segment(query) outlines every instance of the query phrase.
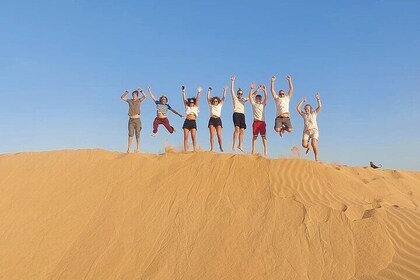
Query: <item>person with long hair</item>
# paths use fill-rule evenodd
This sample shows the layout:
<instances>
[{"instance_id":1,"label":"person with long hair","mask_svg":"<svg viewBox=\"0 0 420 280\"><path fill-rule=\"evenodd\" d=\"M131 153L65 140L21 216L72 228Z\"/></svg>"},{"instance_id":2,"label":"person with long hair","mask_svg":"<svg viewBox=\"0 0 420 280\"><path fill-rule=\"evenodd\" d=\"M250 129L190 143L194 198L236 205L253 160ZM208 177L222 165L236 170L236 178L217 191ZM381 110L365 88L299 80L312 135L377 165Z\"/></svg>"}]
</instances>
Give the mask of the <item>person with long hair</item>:
<instances>
[{"instance_id":1,"label":"person with long hair","mask_svg":"<svg viewBox=\"0 0 420 280\"><path fill-rule=\"evenodd\" d=\"M225 99L227 87L226 85L223 90L222 98L216 97L211 97L210 94L212 89L210 86L207 92L207 101L209 105L210 113L210 118L208 123L208 127L210 132L210 144L211 148L210 151L213 151L214 147L214 135L217 134L219 146L220 151L223 152L222 141L222 132L221 109Z\"/></svg>"},{"instance_id":2,"label":"person with long hair","mask_svg":"<svg viewBox=\"0 0 420 280\"><path fill-rule=\"evenodd\" d=\"M304 106L304 112L300 108L303 103L308 100L304 97L297 106L296 108L298 112L302 117L304 121L304 127L302 141L302 145L306 150L306 154L309 154L310 148L309 141L311 141L311 145L314 152L315 160L318 161L318 151L319 153L318 144L319 132L317 122L317 117L322 107L322 103L321 102L319 93L316 93L316 97L318 105L314 111L309 103Z\"/></svg>"},{"instance_id":3,"label":"person with long hair","mask_svg":"<svg viewBox=\"0 0 420 280\"><path fill-rule=\"evenodd\" d=\"M197 147L197 143L196 136L197 129L196 120L198 116L199 110L199 104L200 96L202 89L200 86L197 90L197 94L195 98L186 98L186 91L185 86L182 86L182 93L183 101L185 108L185 120L183 125L184 137L184 152L188 152L188 137L191 132L191 138L193 146L193 150L196 151Z\"/></svg>"}]
</instances>

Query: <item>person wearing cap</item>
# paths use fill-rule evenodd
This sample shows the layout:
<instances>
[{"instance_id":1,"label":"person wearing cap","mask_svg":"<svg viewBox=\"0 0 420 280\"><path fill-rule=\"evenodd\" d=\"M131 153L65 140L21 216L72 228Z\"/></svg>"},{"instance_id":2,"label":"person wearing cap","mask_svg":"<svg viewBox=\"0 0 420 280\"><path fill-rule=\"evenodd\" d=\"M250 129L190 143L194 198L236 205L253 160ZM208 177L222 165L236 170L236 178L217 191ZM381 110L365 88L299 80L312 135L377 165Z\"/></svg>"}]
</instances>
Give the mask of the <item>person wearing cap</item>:
<instances>
[{"instance_id":1,"label":"person wearing cap","mask_svg":"<svg viewBox=\"0 0 420 280\"><path fill-rule=\"evenodd\" d=\"M199 109L199 100L202 89L200 86L197 90L197 94L195 98L186 98L186 90L184 86L182 86L182 93L183 101L185 108L185 120L183 125L184 137L184 152L188 152L188 136L191 131L191 138L193 146L193 149L195 152L197 147L196 136L197 127L196 122L196 118L198 117Z\"/></svg>"},{"instance_id":2,"label":"person wearing cap","mask_svg":"<svg viewBox=\"0 0 420 280\"><path fill-rule=\"evenodd\" d=\"M169 110L173 112L175 114L182 118L183 116L173 109L171 107L168 103L168 99L167 97L163 95L157 101L151 90L151 87L148 87L148 91L151 98L155 103L157 108L157 116L154 120L153 125L153 131L152 136L156 136L158 132L158 127L160 124L164 125L168 132L172 134L172 133L176 131L174 127L171 126L167 117L168 111Z\"/></svg>"},{"instance_id":3,"label":"person wearing cap","mask_svg":"<svg viewBox=\"0 0 420 280\"><path fill-rule=\"evenodd\" d=\"M271 92L275 102L276 106L276 116L274 129L282 137L286 130L287 132L291 132L293 128L290 119L289 105L293 92L293 87L292 80L291 76L287 76L286 79L289 85L289 91L286 96L284 90L280 90L278 96L275 91L274 85L276 78L274 75L271 79Z\"/></svg>"},{"instance_id":4,"label":"person wearing cap","mask_svg":"<svg viewBox=\"0 0 420 280\"><path fill-rule=\"evenodd\" d=\"M214 147L214 137L215 131L218 139L219 147L220 151L223 152L222 141L222 130L221 111L225 98L227 87L226 85L223 90L223 94L221 99L218 97L211 97L210 94L212 89L213 88L209 87L207 93L207 101L209 105L210 113L210 118L208 124L210 135L210 147L211 147L210 151L213 151Z\"/></svg>"},{"instance_id":5,"label":"person wearing cap","mask_svg":"<svg viewBox=\"0 0 420 280\"><path fill-rule=\"evenodd\" d=\"M251 83L249 95L249 99L253 109L253 117L254 115L253 128L252 150L251 154L254 154L256 149L256 141L260 133L262 140L264 148L264 155L266 156L268 155L267 144L266 133L265 112L265 108L268 100L267 95L266 87L263 85L259 85L259 87L254 91L255 86L254 83ZM256 95L260 89L264 91L264 101L261 95ZM255 101L253 100L255 96Z\"/></svg>"},{"instance_id":6,"label":"person wearing cap","mask_svg":"<svg viewBox=\"0 0 420 280\"><path fill-rule=\"evenodd\" d=\"M131 152L130 151L132 142L134 134L135 134L136 138L136 152L139 152L140 148L140 142L139 144L140 136L140 132L142 128L140 117L140 108L141 102L143 102L146 97L146 95L142 89L138 88L138 89L132 92L132 99L127 98L129 91L127 90L122 94L120 98L125 102L127 102L129 106L128 114L129 118L128 125L128 142L127 153ZM142 97L138 99L139 93L142 93Z\"/></svg>"},{"instance_id":7,"label":"person wearing cap","mask_svg":"<svg viewBox=\"0 0 420 280\"><path fill-rule=\"evenodd\" d=\"M303 103L308 100L304 97L297 106L296 108L298 112L302 117L304 121L304 127L302 141L302 145L306 150L306 154L309 154L310 148L309 142L311 139L311 145L314 152L315 160L318 161L318 142L319 134L317 122L317 117L322 107L319 93L316 93L316 97L318 105L316 109L312 111L312 107L309 103L304 106L304 112L300 108Z\"/></svg>"},{"instance_id":8,"label":"person wearing cap","mask_svg":"<svg viewBox=\"0 0 420 280\"><path fill-rule=\"evenodd\" d=\"M234 88L235 76L231 76L231 94L233 102L234 111L233 116L233 121L235 129L234 128L233 137L232 150L235 151L236 138L239 138L238 145L237 147L243 152L243 144L244 130L246 129L246 125L244 111L244 105L249 99L243 97L243 92L241 88L239 88L235 96Z\"/></svg>"}]
</instances>

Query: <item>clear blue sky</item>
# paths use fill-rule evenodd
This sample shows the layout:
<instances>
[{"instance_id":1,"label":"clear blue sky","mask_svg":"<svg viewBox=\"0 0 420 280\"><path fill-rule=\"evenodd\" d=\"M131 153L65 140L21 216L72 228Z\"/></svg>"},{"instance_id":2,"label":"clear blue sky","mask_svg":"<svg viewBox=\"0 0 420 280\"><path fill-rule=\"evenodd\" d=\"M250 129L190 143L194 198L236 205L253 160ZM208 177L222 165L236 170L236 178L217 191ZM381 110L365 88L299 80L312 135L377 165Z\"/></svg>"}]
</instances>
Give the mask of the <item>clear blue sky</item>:
<instances>
[{"instance_id":1,"label":"clear blue sky","mask_svg":"<svg viewBox=\"0 0 420 280\"><path fill-rule=\"evenodd\" d=\"M284 76L291 74L294 80L295 94L291 102L294 132L281 138L273 131L275 108L271 98L266 113L270 157L289 156L291 147L300 144L303 125L301 118L294 109L301 98L306 97L315 105L314 92L320 91L324 107L318 119L320 131L320 157L322 161L364 166L372 159L388 168L420 170L420 115L419 111L420 81L420 1L160 1L76 1L3 1L0 13L0 153L62 149L95 148L125 151L127 134L127 105L118 98L124 90L151 85L156 95L166 94L173 108L183 113L180 86L185 85L189 96L194 95L196 86L211 87L219 95L233 73L237 78L237 85L248 91L250 82L269 84L271 75L279 76L277 89L288 87ZM156 139L150 136L155 107L149 98L142 104L142 147L144 152L161 153L165 145L182 147L181 118L170 114L170 120L179 132L170 136L163 128ZM230 149L233 128L231 100L229 95L222 112L224 145L226 151ZM209 146L207 124L209 113L203 98L198 124L198 143L206 150ZM250 151L252 129L246 129L245 146ZM252 120L251 107L246 105L247 125L251 128Z\"/></svg>"}]
</instances>

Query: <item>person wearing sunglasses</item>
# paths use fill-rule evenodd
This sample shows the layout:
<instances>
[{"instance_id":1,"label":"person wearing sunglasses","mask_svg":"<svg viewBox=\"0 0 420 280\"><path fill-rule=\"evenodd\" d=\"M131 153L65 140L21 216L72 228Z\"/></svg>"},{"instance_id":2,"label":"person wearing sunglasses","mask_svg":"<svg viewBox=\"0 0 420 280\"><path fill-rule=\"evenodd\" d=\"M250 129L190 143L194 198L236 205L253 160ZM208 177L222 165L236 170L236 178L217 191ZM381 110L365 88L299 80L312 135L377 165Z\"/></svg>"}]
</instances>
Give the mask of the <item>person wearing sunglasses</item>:
<instances>
[{"instance_id":1,"label":"person wearing sunglasses","mask_svg":"<svg viewBox=\"0 0 420 280\"><path fill-rule=\"evenodd\" d=\"M196 134L197 130L196 119L198 117L199 109L199 104L200 96L202 89L200 86L197 90L197 94L195 98L186 98L186 91L185 86L182 86L182 93L183 101L185 108L185 120L183 125L184 137L184 152L188 152L188 137L191 132L191 138L193 146L193 150L196 151L197 147Z\"/></svg>"},{"instance_id":2,"label":"person wearing sunglasses","mask_svg":"<svg viewBox=\"0 0 420 280\"><path fill-rule=\"evenodd\" d=\"M213 151L214 147L214 138L215 132L217 135L219 146L220 151L223 152L222 141L222 130L221 111L225 98L227 87L226 85L223 90L222 98L216 97L211 97L210 93L212 89L210 86L207 92L207 101L209 105L210 113L210 118L208 124L210 135L210 147L211 147L210 151Z\"/></svg>"},{"instance_id":3,"label":"person wearing sunglasses","mask_svg":"<svg viewBox=\"0 0 420 280\"><path fill-rule=\"evenodd\" d=\"M287 76L286 79L289 85L289 90L287 96L284 90L280 90L278 96L275 90L274 85L276 78L274 75L271 79L271 92L275 102L276 106L276 116L274 129L282 137L286 130L287 132L291 132L293 128L291 122L290 118L289 105L293 92L293 87L292 80L291 76Z\"/></svg>"},{"instance_id":4,"label":"person wearing sunglasses","mask_svg":"<svg viewBox=\"0 0 420 280\"><path fill-rule=\"evenodd\" d=\"M153 131L152 136L154 137L157 135L158 131L158 126L163 124L168 131L171 134L176 131L174 127L171 126L167 117L168 111L169 110L173 112L175 114L182 118L183 116L173 109L171 107L168 103L168 99L167 97L163 95L157 101L151 90L151 87L148 87L148 91L150 96L151 96L151 99L155 102L157 110L157 116L154 120L153 125Z\"/></svg>"},{"instance_id":5,"label":"person wearing sunglasses","mask_svg":"<svg viewBox=\"0 0 420 280\"><path fill-rule=\"evenodd\" d=\"M248 98L243 97L243 92L241 88L239 88L236 94L234 88L235 76L231 76L231 94L233 103L234 111L233 116L234 130L233 135L232 150L235 151L236 138L238 142L237 148L243 152L243 144L244 130L246 129L246 125L244 111L244 105L248 100Z\"/></svg>"},{"instance_id":6,"label":"person wearing sunglasses","mask_svg":"<svg viewBox=\"0 0 420 280\"><path fill-rule=\"evenodd\" d=\"M267 97L267 93L265 85L259 85L257 89L254 91L255 86L254 83L251 83L249 95L249 99L252 106L253 110L254 119L252 128L253 128L252 150L251 154L254 154L256 149L256 141L260 133L262 140L264 148L264 156L268 156L266 133L265 110L267 103L268 98ZM264 92L264 101L261 95L256 95L260 89ZM255 96L255 101L254 99Z\"/></svg>"},{"instance_id":7,"label":"person wearing sunglasses","mask_svg":"<svg viewBox=\"0 0 420 280\"><path fill-rule=\"evenodd\" d=\"M301 110L300 106L308 100L304 97L297 106L296 108L298 112L302 117L304 121L304 127L302 141L302 145L306 150L306 154L309 154L310 148L309 141L311 141L311 145L314 151L315 161L318 161L318 142L319 134L317 122L317 117L322 107L319 93L316 93L316 97L318 105L314 111L309 103L304 106L304 111Z\"/></svg>"},{"instance_id":8,"label":"person wearing sunglasses","mask_svg":"<svg viewBox=\"0 0 420 280\"><path fill-rule=\"evenodd\" d=\"M135 134L136 138L136 152L139 152L140 148L140 132L142 128L140 117L140 106L146 97L145 93L142 89L138 88L138 89L132 92L132 99L128 99L127 96L129 92L127 89L120 97L123 101L128 103L129 107L128 116L129 114L128 131L129 131L128 138L128 142L127 153L131 152L130 151L134 134ZM139 93L142 93L142 97L139 99Z\"/></svg>"}]
</instances>

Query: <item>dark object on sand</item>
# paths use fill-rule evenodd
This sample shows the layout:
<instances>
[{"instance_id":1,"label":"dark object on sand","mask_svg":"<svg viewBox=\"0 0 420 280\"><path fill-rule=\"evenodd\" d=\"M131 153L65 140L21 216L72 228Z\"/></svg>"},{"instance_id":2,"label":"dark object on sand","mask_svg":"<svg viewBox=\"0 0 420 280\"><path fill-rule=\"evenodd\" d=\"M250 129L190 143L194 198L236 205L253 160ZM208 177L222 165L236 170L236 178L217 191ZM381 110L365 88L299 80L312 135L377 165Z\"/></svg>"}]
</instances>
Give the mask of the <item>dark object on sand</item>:
<instances>
[{"instance_id":1,"label":"dark object on sand","mask_svg":"<svg viewBox=\"0 0 420 280\"><path fill-rule=\"evenodd\" d=\"M370 162L370 167L375 169L383 167L382 166L381 164L377 165L375 165L371 160Z\"/></svg>"}]
</instances>

